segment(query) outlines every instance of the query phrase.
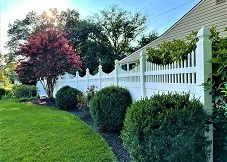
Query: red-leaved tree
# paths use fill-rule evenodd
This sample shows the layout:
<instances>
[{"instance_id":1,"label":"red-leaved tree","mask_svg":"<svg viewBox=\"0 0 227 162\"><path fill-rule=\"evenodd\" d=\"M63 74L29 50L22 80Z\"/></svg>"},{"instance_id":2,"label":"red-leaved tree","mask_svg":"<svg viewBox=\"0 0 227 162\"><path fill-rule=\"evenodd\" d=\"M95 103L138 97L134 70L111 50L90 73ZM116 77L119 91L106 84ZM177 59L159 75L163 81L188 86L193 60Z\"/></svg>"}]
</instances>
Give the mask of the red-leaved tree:
<instances>
[{"instance_id":1,"label":"red-leaved tree","mask_svg":"<svg viewBox=\"0 0 227 162\"><path fill-rule=\"evenodd\" d=\"M72 47L68 45L68 41L66 37L66 32L58 31L53 29L49 29L44 32L40 32L36 35L30 35L26 43L19 45L19 49L17 52L23 59L20 60L16 69L18 76L19 80L23 81L24 80L32 81L36 80L41 82L49 98L53 98L53 93L55 85L59 75L63 75L65 73L80 67L82 63L81 64L80 58L74 51Z\"/></svg>"}]
</instances>

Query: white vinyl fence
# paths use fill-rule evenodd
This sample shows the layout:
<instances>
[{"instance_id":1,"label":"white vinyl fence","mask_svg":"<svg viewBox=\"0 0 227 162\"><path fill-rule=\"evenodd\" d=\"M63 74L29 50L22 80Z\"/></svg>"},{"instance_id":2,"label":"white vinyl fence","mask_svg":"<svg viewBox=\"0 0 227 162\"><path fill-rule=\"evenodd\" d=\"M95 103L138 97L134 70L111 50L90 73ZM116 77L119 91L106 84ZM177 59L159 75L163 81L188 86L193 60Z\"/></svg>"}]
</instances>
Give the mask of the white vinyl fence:
<instances>
[{"instance_id":1,"label":"white vinyl fence","mask_svg":"<svg viewBox=\"0 0 227 162\"><path fill-rule=\"evenodd\" d=\"M55 89L54 94L63 86L68 85L78 89L83 92L87 91L87 87L91 85L95 85L98 90L111 85L117 85L128 89L134 101L142 98L150 96L157 93L178 92L180 93L185 92L200 99L200 101L204 104L204 108L210 113L212 113L212 98L209 94L209 91L205 91L203 85L201 84L205 83L210 76L212 70L210 61L212 53L211 46L211 41L209 40L210 32L206 27L202 27L196 36L200 39L197 43L197 47L195 52L188 54L187 60L183 60L173 63L169 65L158 65L153 63L147 62L145 50L141 52L139 65L130 71L126 71L122 69L117 61L115 61L115 69L111 73L107 74L102 71L101 64L99 67L99 72L93 76L89 74L88 68L84 77L80 77L78 73L75 76L68 74L61 76L56 85ZM43 92L43 89L38 85L40 92ZM210 138L212 139L212 134L210 134Z\"/></svg>"},{"instance_id":2,"label":"white vinyl fence","mask_svg":"<svg viewBox=\"0 0 227 162\"><path fill-rule=\"evenodd\" d=\"M89 69L86 70L86 74L84 77L80 77L78 71L76 76L69 74L65 74L64 76L60 76L58 80L54 92L54 96L61 87L67 85L76 88L84 93L90 85L96 86L98 90L111 85L117 85L128 89L134 101L142 98L150 96L157 93L177 92L181 93L184 92L189 93L193 96L200 98L201 102L204 104L206 109L211 113L211 97L208 91L204 91L202 84L205 83L210 76L212 70L210 61L212 53L211 48L211 41L209 40L210 32L206 27L202 27L196 36L200 39L197 43L197 47L195 52L188 54L187 60L181 60L168 65L158 65L153 63L147 62L145 50L141 52L139 65L133 69L128 71L122 69L118 62L119 61L115 61L115 69L111 73L107 74L102 71L102 67L103 66L99 65L99 70L97 74L93 76L89 74ZM37 83L40 95L47 95L43 89L41 84Z\"/></svg>"}]
</instances>

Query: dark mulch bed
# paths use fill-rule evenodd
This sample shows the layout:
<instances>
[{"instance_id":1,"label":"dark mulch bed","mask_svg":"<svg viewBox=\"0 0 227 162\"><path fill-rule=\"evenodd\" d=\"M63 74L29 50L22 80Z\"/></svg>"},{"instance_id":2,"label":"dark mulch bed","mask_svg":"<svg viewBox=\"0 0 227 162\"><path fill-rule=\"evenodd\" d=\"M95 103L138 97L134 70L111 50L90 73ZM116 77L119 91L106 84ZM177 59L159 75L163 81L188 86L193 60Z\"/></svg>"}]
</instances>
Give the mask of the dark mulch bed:
<instances>
[{"instance_id":1,"label":"dark mulch bed","mask_svg":"<svg viewBox=\"0 0 227 162\"><path fill-rule=\"evenodd\" d=\"M100 134L103 138L105 138L110 147L112 147L112 149L119 162L130 162L130 159L128 151L123 147L122 141L120 138L118 133L107 133L101 132L99 131L97 126L94 124L93 120L90 116L85 114L85 113L80 110L76 109L73 110L67 111L77 116L87 124L94 130ZM56 107L57 106L54 100L47 100L43 99L45 100L36 100L32 101L32 103L42 105L48 106L52 106Z\"/></svg>"}]
</instances>

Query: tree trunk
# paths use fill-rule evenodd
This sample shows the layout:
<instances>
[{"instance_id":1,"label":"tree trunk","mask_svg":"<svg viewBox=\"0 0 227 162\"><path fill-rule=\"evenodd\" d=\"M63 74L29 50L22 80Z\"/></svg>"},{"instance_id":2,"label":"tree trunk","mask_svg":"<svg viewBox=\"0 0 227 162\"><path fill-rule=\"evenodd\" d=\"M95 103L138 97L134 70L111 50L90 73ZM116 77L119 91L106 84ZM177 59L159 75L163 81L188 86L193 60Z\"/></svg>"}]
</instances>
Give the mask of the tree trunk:
<instances>
[{"instance_id":1,"label":"tree trunk","mask_svg":"<svg viewBox=\"0 0 227 162\"><path fill-rule=\"evenodd\" d=\"M46 86L47 94L49 99L53 99L54 97L53 98L53 93L56 82L56 77L49 77L51 78L47 78L47 82Z\"/></svg>"}]
</instances>

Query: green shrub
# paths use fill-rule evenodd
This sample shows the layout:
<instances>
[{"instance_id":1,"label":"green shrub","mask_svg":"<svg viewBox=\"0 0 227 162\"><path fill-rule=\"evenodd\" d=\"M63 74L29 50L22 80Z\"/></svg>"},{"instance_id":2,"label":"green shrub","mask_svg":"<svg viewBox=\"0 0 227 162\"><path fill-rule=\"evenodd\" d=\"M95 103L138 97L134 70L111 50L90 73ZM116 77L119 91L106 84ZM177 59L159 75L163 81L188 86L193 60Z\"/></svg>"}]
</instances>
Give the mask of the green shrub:
<instances>
[{"instance_id":1,"label":"green shrub","mask_svg":"<svg viewBox=\"0 0 227 162\"><path fill-rule=\"evenodd\" d=\"M171 162L175 161L186 162L205 162L208 157L208 151L206 149L209 143L204 135L206 130L205 121L208 117L203 109L203 105L196 99L189 100L189 95L169 94L163 94L161 95L155 95L148 99L147 98L136 102L127 110L126 117L121 135L124 144L129 151L133 161L141 161L148 162L152 161L161 162Z\"/></svg>"},{"instance_id":2,"label":"green shrub","mask_svg":"<svg viewBox=\"0 0 227 162\"><path fill-rule=\"evenodd\" d=\"M56 96L56 101L59 108L63 110L67 110L77 107L78 101L78 95L82 95L82 93L78 90L69 86L65 86L63 87L57 91Z\"/></svg>"},{"instance_id":3,"label":"green shrub","mask_svg":"<svg viewBox=\"0 0 227 162\"><path fill-rule=\"evenodd\" d=\"M99 128L100 130L105 131L120 131L123 125L123 122L125 118L126 109L131 105L132 101L130 94L127 89L126 89L119 87L114 86L110 86L102 89L96 93L95 94L92 98L90 102L90 113L95 123Z\"/></svg>"},{"instance_id":4,"label":"green shrub","mask_svg":"<svg viewBox=\"0 0 227 162\"><path fill-rule=\"evenodd\" d=\"M220 162L224 161L225 162L227 161L227 82L223 82L223 86L219 89L220 93L219 95L214 96L213 101L214 99L214 110L213 114L214 118L214 133L213 137L214 141L214 161Z\"/></svg>"},{"instance_id":5,"label":"green shrub","mask_svg":"<svg viewBox=\"0 0 227 162\"><path fill-rule=\"evenodd\" d=\"M0 88L0 98L1 100L2 96L4 96L6 92L7 91L3 88Z\"/></svg>"},{"instance_id":6,"label":"green shrub","mask_svg":"<svg viewBox=\"0 0 227 162\"><path fill-rule=\"evenodd\" d=\"M14 87L14 96L17 98L24 98L35 97L37 94L37 88L36 86L28 85L21 85Z\"/></svg>"}]
</instances>

